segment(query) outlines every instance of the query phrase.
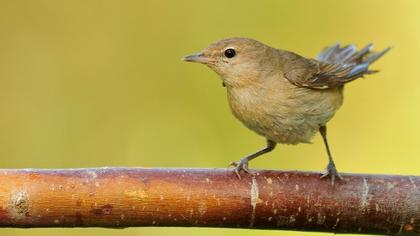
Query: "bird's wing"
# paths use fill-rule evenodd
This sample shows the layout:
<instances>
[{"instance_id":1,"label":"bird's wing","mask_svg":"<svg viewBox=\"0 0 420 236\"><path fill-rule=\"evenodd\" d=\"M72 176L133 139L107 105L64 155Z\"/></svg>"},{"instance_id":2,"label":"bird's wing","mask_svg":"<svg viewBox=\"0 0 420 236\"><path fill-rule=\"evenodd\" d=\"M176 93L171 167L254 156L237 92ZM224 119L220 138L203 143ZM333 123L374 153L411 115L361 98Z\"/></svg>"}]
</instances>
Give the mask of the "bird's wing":
<instances>
[{"instance_id":1,"label":"bird's wing","mask_svg":"<svg viewBox=\"0 0 420 236\"><path fill-rule=\"evenodd\" d=\"M352 45L341 47L337 44L324 50L318 55L317 59L308 59L295 54L291 54L287 55L287 62L284 68L284 76L293 84L299 87L305 87L313 89L325 89L339 87L364 75L376 72L368 69L371 64L386 53L391 48L387 48L380 52L375 52L371 51L372 47L371 43L359 51Z\"/></svg>"}]
</instances>

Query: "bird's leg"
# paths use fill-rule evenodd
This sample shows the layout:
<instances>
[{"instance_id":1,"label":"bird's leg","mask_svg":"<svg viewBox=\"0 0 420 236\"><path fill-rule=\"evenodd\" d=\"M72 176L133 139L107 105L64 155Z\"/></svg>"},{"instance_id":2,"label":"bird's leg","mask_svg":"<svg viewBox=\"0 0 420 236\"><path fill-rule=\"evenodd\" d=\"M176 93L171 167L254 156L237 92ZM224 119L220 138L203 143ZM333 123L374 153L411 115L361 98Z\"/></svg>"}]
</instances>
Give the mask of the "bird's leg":
<instances>
[{"instance_id":1,"label":"bird's leg","mask_svg":"<svg viewBox=\"0 0 420 236\"><path fill-rule=\"evenodd\" d=\"M253 159L263 154L267 153L271 151L276 147L276 143L270 140L267 140L267 146L264 148L239 160L238 162L234 162L230 163L230 166L235 166L234 171L240 180L240 177L241 179L239 172L242 170L247 173L250 173L250 170L248 168L248 162Z\"/></svg>"},{"instance_id":2,"label":"bird's leg","mask_svg":"<svg viewBox=\"0 0 420 236\"><path fill-rule=\"evenodd\" d=\"M327 176L330 176L331 180L331 184L334 185L335 178L337 177L342 180L343 180L343 177L339 174L337 170L331 154L327 139L327 131L326 126L321 126L319 129L320 133L322 137L327 151L329 162L326 168L325 173L320 177L323 178Z\"/></svg>"}]
</instances>

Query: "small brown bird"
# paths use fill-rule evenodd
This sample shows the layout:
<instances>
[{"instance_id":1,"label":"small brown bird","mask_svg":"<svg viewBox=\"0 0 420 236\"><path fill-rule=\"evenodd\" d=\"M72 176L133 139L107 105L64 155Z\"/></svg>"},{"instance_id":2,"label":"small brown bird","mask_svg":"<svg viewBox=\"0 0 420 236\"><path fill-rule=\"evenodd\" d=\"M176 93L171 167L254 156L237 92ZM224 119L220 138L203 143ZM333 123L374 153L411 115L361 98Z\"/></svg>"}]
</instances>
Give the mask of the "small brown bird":
<instances>
[{"instance_id":1,"label":"small brown bird","mask_svg":"<svg viewBox=\"0 0 420 236\"><path fill-rule=\"evenodd\" d=\"M319 130L325 144L329 160L325 173L321 177L330 176L333 185L336 177L342 179L337 170L328 145L326 125L343 103L343 88L345 84L356 79L375 72L368 69L371 64L386 53L390 48L377 52L372 51L372 43L358 51L354 45L342 47L338 44L325 49L314 59L306 58L289 51L273 48L255 40L247 38L229 38L215 42L199 53L184 57L184 61L201 63L210 67L220 76L227 91L228 102L234 116L242 122L245 126L266 138L267 142L266 147L231 164L240 179L239 171L250 173L247 162L274 149L277 143L289 144L308 143Z\"/></svg>"}]
</instances>

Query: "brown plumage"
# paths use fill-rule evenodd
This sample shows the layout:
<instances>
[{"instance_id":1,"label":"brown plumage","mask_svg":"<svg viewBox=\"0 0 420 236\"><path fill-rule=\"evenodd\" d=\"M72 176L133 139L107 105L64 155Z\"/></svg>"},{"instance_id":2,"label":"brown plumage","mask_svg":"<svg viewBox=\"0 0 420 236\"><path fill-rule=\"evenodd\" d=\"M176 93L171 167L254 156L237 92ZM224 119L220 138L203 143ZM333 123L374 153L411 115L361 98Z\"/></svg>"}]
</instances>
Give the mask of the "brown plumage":
<instances>
[{"instance_id":1,"label":"brown plumage","mask_svg":"<svg viewBox=\"0 0 420 236\"><path fill-rule=\"evenodd\" d=\"M341 178L337 171L329 149L326 137L326 124L332 118L343 102L343 85L374 71L369 70L369 65L387 52L389 48L379 52L373 52L371 43L359 51L352 45L341 48L339 44L327 48L318 55L317 59L309 59L288 51L273 48L252 39L244 38L228 38L212 44L201 52L184 58L185 61L197 62L205 64L218 73L227 89L228 101L233 114L248 128L263 136L267 139L267 147L242 159L238 162L233 163L237 175L242 170L248 172L248 162L258 156L274 149L277 143L294 144L310 142L314 134L320 131L325 143L329 159L329 163L323 176L330 175L333 183L336 176Z\"/></svg>"}]
</instances>

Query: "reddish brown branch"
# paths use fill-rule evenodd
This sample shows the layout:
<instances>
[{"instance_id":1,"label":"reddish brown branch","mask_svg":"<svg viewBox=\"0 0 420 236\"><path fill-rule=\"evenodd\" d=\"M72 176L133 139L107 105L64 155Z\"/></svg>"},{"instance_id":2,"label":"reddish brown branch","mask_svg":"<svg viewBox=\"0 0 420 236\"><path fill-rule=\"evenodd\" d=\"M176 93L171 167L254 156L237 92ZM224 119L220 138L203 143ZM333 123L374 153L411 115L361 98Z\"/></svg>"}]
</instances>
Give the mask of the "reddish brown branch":
<instances>
[{"instance_id":1,"label":"reddish brown branch","mask_svg":"<svg viewBox=\"0 0 420 236\"><path fill-rule=\"evenodd\" d=\"M266 171L259 171L252 175L245 175L240 181L230 170L220 169L177 169L102 168L98 169L54 170L0 170L0 227L119 227L142 226L181 226L280 229L344 233L397 234L420 235L420 177L345 174L346 183L339 181L333 188L329 181L320 179L318 173Z\"/></svg>"}]
</instances>

